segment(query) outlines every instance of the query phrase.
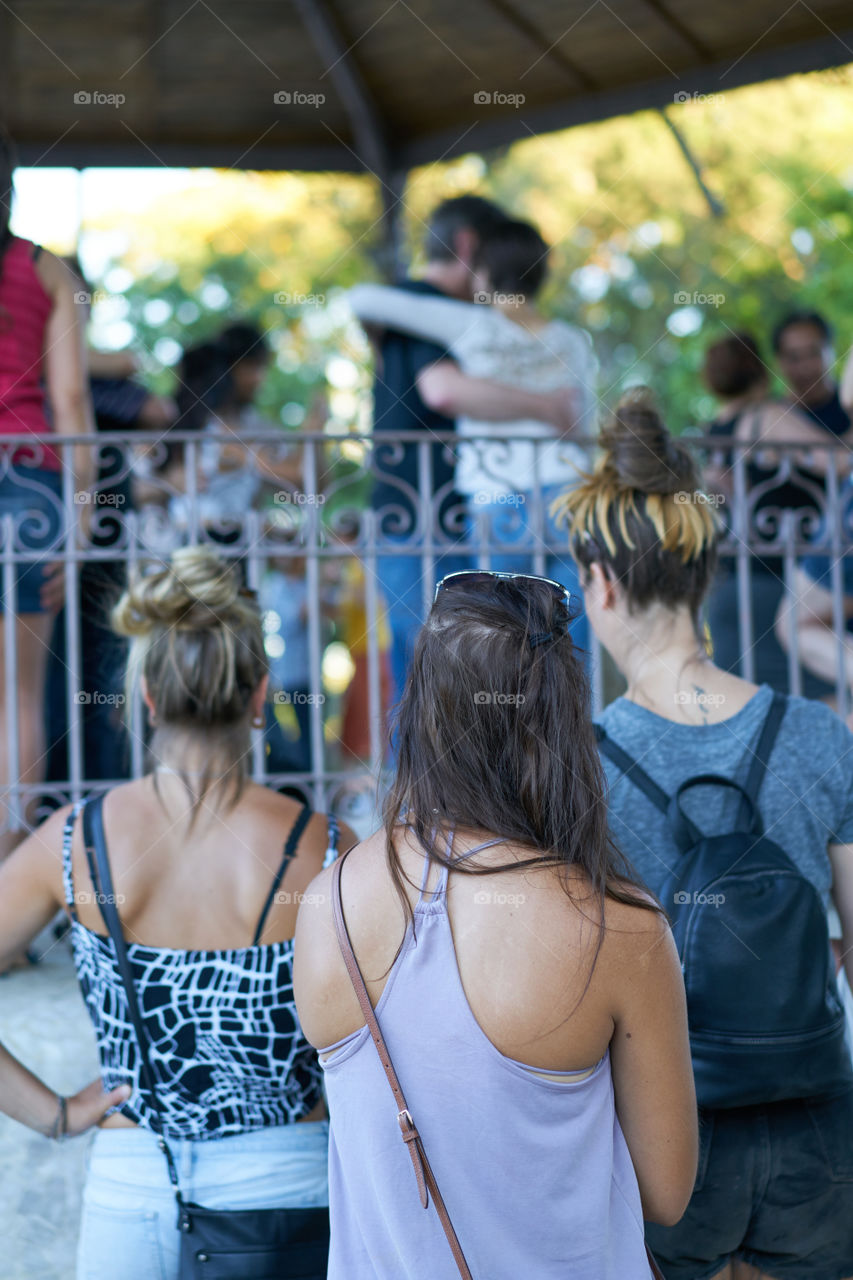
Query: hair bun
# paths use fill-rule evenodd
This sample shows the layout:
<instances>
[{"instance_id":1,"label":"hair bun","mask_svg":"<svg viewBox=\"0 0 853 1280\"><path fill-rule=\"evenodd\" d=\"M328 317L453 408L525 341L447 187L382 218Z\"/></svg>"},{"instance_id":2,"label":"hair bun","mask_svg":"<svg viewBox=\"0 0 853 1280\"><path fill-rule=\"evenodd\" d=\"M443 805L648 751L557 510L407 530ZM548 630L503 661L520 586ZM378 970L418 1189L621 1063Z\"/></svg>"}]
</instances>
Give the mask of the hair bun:
<instances>
[{"instance_id":1,"label":"hair bun","mask_svg":"<svg viewBox=\"0 0 853 1280\"><path fill-rule=\"evenodd\" d=\"M209 547L191 546L173 551L169 564L149 567L133 577L113 613L113 627L120 634L127 636L143 636L155 629L180 627L197 630L222 624L224 615L237 604L239 595L239 580L233 565L226 563Z\"/></svg>"},{"instance_id":2,"label":"hair bun","mask_svg":"<svg viewBox=\"0 0 853 1280\"><path fill-rule=\"evenodd\" d=\"M620 489L663 495L697 487L693 460L686 448L673 440L663 421L653 394L649 387L639 386L628 390L618 402L609 421L602 427L599 439L605 455L601 465L602 473Z\"/></svg>"}]
</instances>

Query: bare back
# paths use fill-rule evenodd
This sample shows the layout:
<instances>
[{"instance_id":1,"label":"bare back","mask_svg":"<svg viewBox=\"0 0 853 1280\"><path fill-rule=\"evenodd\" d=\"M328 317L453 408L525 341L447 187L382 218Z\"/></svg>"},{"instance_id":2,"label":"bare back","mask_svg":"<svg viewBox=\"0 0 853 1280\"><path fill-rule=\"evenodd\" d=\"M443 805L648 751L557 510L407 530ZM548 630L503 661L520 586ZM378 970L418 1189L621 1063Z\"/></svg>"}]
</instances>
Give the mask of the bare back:
<instances>
[{"instance_id":1,"label":"bare back","mask_svg":"<svg viewBox=\"0 0 853 1280\"><path fill-rule=\"evenodd\" d=\"M285 842L302 810L300 802L259 785L249 784L235 807L225 812L206 802L189 830L188 801L179 778L158 775L156 794L153 776L121 786L109 793L104 804L105 834L119 910L128 938L151 945L180 949L224 949L249 945L282 858ZM312 815L267 914L262 941L278 942L293 937L299 903L308 884L321 868L327 844L327 821L324 815ZM82 839L82 823L76 823L72 848L72 866L81 924L97 932L104 932L103 920L95 901Z\"/></svg>"},{"instance_id":2,"label":"bare back","mask_svg":"<svg viewBox=\"0 0 853 1280\"><path fill-rule=\"evenodd\" d=\"M617 1108L646 1202L656 1207L677 1186L676 1201L695 1174L695 1103L686 1027L686 1008L678 958L667 924L657 912L609 899L605 904L603 934L598 896L581 872L569 872L570 897L554 869L538 868L473 875L460 871L450 873L447 902L456 958L464 994L479 1026L500 1053L540 1072L587 1072L609 1051ZM335 939L331 907L331 870L326 870L311 887L297 927L294 984L301 1022L309 1041L322 1051L357 1031L364 1023ZM405 933L406 917L387 866L384 830L354 848L344 869L342 895L349 933L374 1006L379 1000ZM399 827L394 849L407 879L410 906L417 901L425 859L411 834ZM501 844L472 857L471 865L486 867L529 858L529 851ZM454 849L456 856L481 843L490 833L459 832ZM437 868L432 867L428 887L435 882Z\"/></svg>"}]
</instances>

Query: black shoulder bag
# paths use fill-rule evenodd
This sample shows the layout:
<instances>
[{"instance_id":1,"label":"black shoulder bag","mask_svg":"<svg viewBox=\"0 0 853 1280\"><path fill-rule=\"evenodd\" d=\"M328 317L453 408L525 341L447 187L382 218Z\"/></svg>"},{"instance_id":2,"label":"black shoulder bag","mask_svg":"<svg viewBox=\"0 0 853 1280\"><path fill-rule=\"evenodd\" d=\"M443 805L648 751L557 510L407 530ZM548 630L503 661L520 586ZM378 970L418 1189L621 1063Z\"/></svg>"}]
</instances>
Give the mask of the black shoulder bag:
<instances>
[{"instance_id":1,"label":"black shoulder bag","mask_svg":"<svg viewBox=\"0 0 853 1280\"><path fill-rule=\"evenodd\" d=\"M163 1119L148 1051L148 1039L139 1007L114 893L104 838L102 812L103 794L86 802L83 809L83 834L90 871L102 913L114 946L139 1049L141 1082L158 1116L156 1132L159 1145L164 1154L178 1207L177 1229L181 1232L179 1280L288 1280L325 1280L328 1261L329 1237L328 1208L233 1210L211 1209L183 1200L173 1155L163 1133Z\"/></svg>"}]
</instances>

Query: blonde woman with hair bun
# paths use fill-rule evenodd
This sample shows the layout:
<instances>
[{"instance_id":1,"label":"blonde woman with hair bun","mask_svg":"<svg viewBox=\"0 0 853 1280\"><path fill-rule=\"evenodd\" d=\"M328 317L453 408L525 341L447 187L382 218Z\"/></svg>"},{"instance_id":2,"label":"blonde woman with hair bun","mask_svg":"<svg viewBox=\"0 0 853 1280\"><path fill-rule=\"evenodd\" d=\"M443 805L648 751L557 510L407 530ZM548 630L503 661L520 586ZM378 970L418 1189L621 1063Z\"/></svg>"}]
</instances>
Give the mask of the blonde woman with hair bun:
<instances>
[{"instance_id":1,"label":"blonde woman with hair bun","mask_svg":"<svg viewBox=\"0 0 853 1280\"><path fill-rule=\"evenodd\" d=\"M178 1280L180 1238L166 1160L155 1135L161 1128L178 1168L182 1197L214 1209L321 1209L327 1205L327 1130L319 1064L298 1023L292 991L293 938L298 907L309 883L338 850L336 821L249 779L251 728L261 722L268 678L260 613L253 594L241 587L236 569L207 549L189 546L135 574L113 612L114 629L129 640L128 707L139 687L151 729L149 774L111 789L102 800L102 851L112 884L104 884L97 855L97 798L80 821L81 803L55 812L0 868L0 960L27 945L61 907L70 915L74 958L102 1061L100 1079L66 1101L0 1048L0 1107L18 1121L54 1137L98 1125L86 1181L77 1275L84 1280ZM107 918L115 904L156 1078L156 1100L140 1078L140 1054ZM91 820L90 857L82 829ZM356 838L342 827L344 848Z\"/></svg>"},{"instance_id":2,"label":"blonde woman with hair bun","mask_svg":"<svg viewBox=\"0 0 853 1280\"><path fill-rule=\"evenodd\" d=\"M682 947L700 1122L699 1171L692 1198L679 1224L647 1226L646 1236L667 1280L812 1280L853 1275L853 1078L830 954L826 916L831 890L841 919L848 978L853 970L853 735L827 706L752 684L716 666L705 647L702 612L715 569L718 521L689 449L669 435L649 389L639 388L624 396L600 436L601 453L591 476L556 504L580 570L589 624L626 679L627 689L599 717L600 752L607 776L610 831L640 880L664 903ZM764 831L752 826L740 854L713 865L718 880L744 872L736 891L706 896L684 893L686 868L712 856L713 836L730 840L744 830L742 800L732 785L747 786L754 761L765 762L754 799ZM719 1068L733 1095L718 1106L708 1080L703 1038L708 1006L692 1000L698 980L717 993L725 1022L713 1052L732 1055L727 1071ZM775 1055L809 1037L793 1033L804 1008L832 1018L833 1035L805 1046L808 1082L779 1072ZM745 1044L762 1046L749 1102L734 1096L745 1086ZM779 854L770 881L748 861L760 842L764 859L771 841ZM693 832L676 822L672 799L686 782L705 776L678 795ZM787 884L790 929L776 927ZM768 920L765 948L749 932ZM739 910L746 927L731 930ZM701 948L715 928L715 946ZM737 1033L738 1016L751 1025Z\"/></svg>"}]
</instances>

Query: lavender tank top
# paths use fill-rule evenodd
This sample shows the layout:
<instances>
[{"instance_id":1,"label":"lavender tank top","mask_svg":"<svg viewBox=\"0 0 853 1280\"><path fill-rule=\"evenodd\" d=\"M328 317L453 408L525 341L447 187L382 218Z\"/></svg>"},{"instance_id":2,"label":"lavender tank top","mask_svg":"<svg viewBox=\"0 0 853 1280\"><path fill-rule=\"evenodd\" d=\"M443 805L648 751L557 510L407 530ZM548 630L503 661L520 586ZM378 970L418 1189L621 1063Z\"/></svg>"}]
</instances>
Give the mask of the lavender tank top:
<instances>
[{"instance_id":1,"label":"lavender tank top","mask_svg":"<svg viewBox=\"0 0 853 1280\"><path fill-rule=\"evenodd\" d=\"M426 862L420 896L400 952L375 1008L389 1051L474 1280L649 1280L639 1188L615 1108L608 1051L586 1079L549 1080L532 1074L525 1065L501 1054L477 1024L462 988L446 905L447 868L442 868L435 890L426 891L431 863ZM401 1138L393 1096L366 1026L320 1053L334 1055L323 1063L331 1123L329 1183L332 1231L328 1280L458 1280L459 1273L432 1203L422 1209L410 1158Z\"/></svg>"}]
</instances>

